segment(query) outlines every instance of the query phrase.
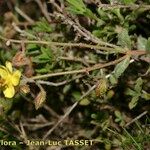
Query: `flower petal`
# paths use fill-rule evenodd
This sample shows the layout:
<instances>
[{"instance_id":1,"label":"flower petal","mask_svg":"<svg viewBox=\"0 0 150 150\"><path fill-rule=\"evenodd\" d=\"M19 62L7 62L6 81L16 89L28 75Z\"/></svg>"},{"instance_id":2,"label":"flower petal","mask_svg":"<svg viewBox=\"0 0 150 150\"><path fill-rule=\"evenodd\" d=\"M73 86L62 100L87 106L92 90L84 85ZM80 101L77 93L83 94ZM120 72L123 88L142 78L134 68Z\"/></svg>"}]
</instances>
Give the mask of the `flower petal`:
<instances>
[{"instance_id":1,"label":"flower petal","mask_svg":"<svg viewBox=\"0 0 150 150\"><path fill-rule=\"evenodd\" d=\"M16 86L18 85L20 80L21 74L22 73L18 70L14 72L11 78L13 78L11 80L13 85Z\"/></svg>"},{"instance_id":2,"label":"flower petal","mask_svg":"<svg viewBox=\"0 0 150 150\"><path fill-rule=\"evenodd\" d=\"M8 61L6 61L6 65L5 63L7 69L12 73L13 69L12 68L12 63Z\"/></svg>"},{"instance_id":3,"label":"flower petal","mask_svg":"<svg viewBox=\"0 0 150 150\"><path fill-rule=\"evenodd\" d=\"M0 67L0 77L4 79L7 77L8 73L6 68L4 67Z\"/></svg>"},{"instance_id":4,"label":"flower petal","mask_svg":"<svg viewBox=\"0 0 150 150\"><path fill-rule=\"evenodd\" d=\"M15 92L15 90L13 86L12 85L8 85L3 91L4 94L6 98L12 98L14 96Z\"/></svg>"}]
</instances>

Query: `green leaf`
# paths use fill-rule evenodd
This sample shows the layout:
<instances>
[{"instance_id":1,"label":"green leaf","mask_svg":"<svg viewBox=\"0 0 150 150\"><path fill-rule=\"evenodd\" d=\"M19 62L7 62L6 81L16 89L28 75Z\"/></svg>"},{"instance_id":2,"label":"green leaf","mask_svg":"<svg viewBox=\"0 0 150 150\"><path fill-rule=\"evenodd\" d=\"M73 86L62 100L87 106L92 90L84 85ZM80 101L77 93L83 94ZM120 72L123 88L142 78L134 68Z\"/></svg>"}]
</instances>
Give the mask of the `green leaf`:
<instances>
[{"instance_id":1,"label":"green leaf","mask_svg":"<svg viewBox=\"0 0 150 150\"><path fill-rule=\"evenodd\" d=\"M117 81L116 76L115 78L113 74L111 75L110 75L109 79L111 84L114 85L118 83L118 79Z\"/></svg>"},{"instance_id":2,"label":"green leaf","mask_svg":"<svg viewBox=\"0 0 150 150\"><path fill-rule=\"evenodd\" d=\"M148 39L141 37L143 36L139 36L137 40L137 49L140 50L146 50L147 40Z\"/></svg>"},{"instance_id":3,"label":"green leaf","mask_svg":"<svg viewBox=\"0 0 150 150\"><path fill-rule=\"evenodd\" d=\"M117 9L113 9L112 11L118 18L121 22L122 24L124 22L124 18L122 14L121 13L119 8L115 8Z\"/></svg>"},{"instance_id":4,"label":"green leaf","mask_svg":"<svg viewBox=\"0 0 150 150\"><path fill-rule=\"evenodd\" d=\"M131 40L129 34L128 36L128 32L127 29L123 28L119 28L118 31L118 45L121 45L121 47L131 49Z\"/></svg>"},{"instance_id":5,"label":"green leaf","mask_svg":"<svg viewBox=\"0 0 150 150\"><path fill-rule=\"evenodd\" d=\"M141 77L139 77L136 81L135 87L134 88L137 93L141 93L143 81Z\"/></svg>"},{"instance_id":6,"label":"green leaf","mask_svg":"<svg viewBox=\"0 0 150 150\"><path fill-rule=\"evenodd\" d=\"M76 14L78 14L83 15L85 12L84 8L83 10L74 9L73 7L69 7L68 9L71 13Z\"/></svg>"},{"instance_id":7,"label":"green leaf","mask_svg":"<svg viewBox=\"0 0 150 150\"><path fill-rule=\"evenodd\" d=\"M116 117L120 119L122 119L122 115L121 115L120 111L116 111L114 112Z\"/></svg>"},{"instance_id":8,"label":"green leaf","mask_svg":"<svg viewBox=\"0 0 150 150\"><path fill-rule=\"evenodd\" d=\"M96 26L99 27L104 25L105 23L105 21L101 19L98 19L97 22ZM95 30L94 29L94 31L95 31Z\"/></svg>"},{"instance_id":9,"label":"green leaf","mask_svg":"<svg viewBox=\"0 0 150 150\"><path fill-rule=\"evenodd\" d=\"M41 69L36 69L34 70L38 73L46 73L50 71L46 69L48 68L39 68Z\"/></svg>"},{"instance_id":10,"label":"green leaf","mask_svg":"<svg viewBox=\"0 0 150 150\"><path fill-rule=\"evenodd\" d=\"M118 79L123 73L127 68L129 65L130 61L130 57L128 55L128 57L116 65L116 66L113 72L115 77Z\"/></svg>"},{"instance_id":11,"label":"green leaf","mask_svg":"<svg viewBox=\"0 0 150 150\"><path fill-rule=\"evenodd\" d=\"M67 0L68 3L76 8L78 8L80 10L87 8L86 7L82 0Z\"/></svg>"},{"instance_id":12,"label":"green leaf","mask_svg":"<svg viewBox=\"0 0 150 150\"><path fill-rule=\"evenodd\" d=\"M86 98L82 99L79 103L79 105L86 106L90 104L90 101Z\"/></svg>"},{"instance_id":13,"label":"green leaf","mask_svg":"<svg viewBox=\"0 0 150 150\"><path fill-rule=\"evenodd\" d=\"M139 99L139 95L136 95L136 96L132 98L129 104L129 108L132 109L137 105Z\"/></svg>"},{"instance_id":14,"label":"green leaf","mask_svg":"<svg viewBox=\"0 0 150 150\"><path fill-rule=\"evenodd\" d=\"M137 79L135 83L134 90L128 89L127 88L126 94L132 96L132 98L129 104L129 108L131 109L135 107L137 104L140 97L144 98L145 95L143 94L145 93L141 94L143 82L142 78L141 77Z\"/></svg>"},{"instance_id":15,"label":"green leaf","mask_svg":"<svg viewBox=\"0 0 150 150\"><path fill-rule=\"evenodd\" d=\"M38 48L37 44L31 43L32 44L27 44L27 45L26 49L29 50L37 49Z\"/></svg>"},{"instance_id":16,"label":"green leaf","mask_svg":"<svg viewBox=\"0 0 150 150\"><path fill-rule=\"evenodd\" d=\"M91 18L92 19L98 20L98 19L94 13L93 15L93 12L91 10L87 8L85 4L84 5L83 0L67 0L67 1L69 4L70 5L68 9L69 11L75 14L78 14L86 16Z\"/></svg>"},{"instance_id":17,"label":"green leaf","mask_svg":"<svg viewBox=\"0 0 150 150\"><path fill-rule=\"evenodd\" d=\"M82 0L67 0L67 1L70 5L70 7L68 9L72 12L76 14L82 14L86 11L86 7Z\"/></svg>"},{"instance_id":18,"label":"green leaf","mask_svg":"<svg viewBox=\"0 0 150 150\"><path fill-rule=\"evenodd\" d=\"M34 70L38 73L46 73L50 72L50 71L52 67L53 66L47 63L45 66Z\"/></svg>"},{"instance_id":19,"label":"green leaf","mask_svg":"<svg viewBox=\"0 0 150 150\"><path fill-rule=\"evenodd\" d=\"M81 93L77 91L74 91L72 94L72 95L75 99L77 101L80 99L81 95Z\"/></svg>"},{"instance_id":20,"label":"green leaf","mask_svg":"<svg viewBox=\"0 0 150 150\"><path fill-rule=\"evenodd\" d=\"M145 92L143 93L142 93L141 97L146 100L150 100L150 93Z\"/></svg>"},{"instance_id":21,"label":"green leaf","mask_svg":"<svg viewBox=\"0 0 150 150\"><path fill-rule=\"evenodd\" d=\"M13 100L2 98L0 100L0 109L1 109L5 110L3 111L6 112L12 107L13 101Z\"/></svg>"},{"instance_id":22,"label":"green leaf","mask_svg":"<svg viewBox=\"0 0 150 150\"><path fill-rule=\"evenodd\" d=\"M100 6L97 11L101 19L103 20L109 17L108 16L108 15Z\"/></svg>"},{"instance_id":23,"label":"green leaf","mask_svg":"<svg viewBox=\"0 0 150 150\"><path fill-rule=\"evenodd\" d=\"M38 21L34 27L33 28L34 31L37 32L52 32L52 29L50 25L45 19L41 19L41 21Z\"/></svg>"},{"instance_id":24,"label":"green leaf","mask_svg":"<svg viewBox=\"0 0 150 150\"><path fill-rule=\"evenodd\" d=\"M41 47L41 51L45 57L50 58L52 57L51 49L47 48Z\"/></svg>"},{"instance_id":25,"label":"green leaf","mask_svg":"<svg viewBox=\"0 0 150 150\"><path fill-rule=\"evenodd\" d=\"M33 62L38 63L42 63L51 62L52 56L52 54L51 49L47 48L41 47L41 54L37 56L33 57Z\"/></svg>"},{"instance_id":26,"label":"green leaf","mask_svg":"<svg viewBox=\"0 0 150 150\"><path fill-rule=\"evenodd\" d=\"M127 89L125 94L131 96L135 96L136 94L136 92L135 91L130 89L129 87L128 89Z\"/></svg>"},{"instance_id":27,"label":"green leaf","mask_svg":"<svg viewBox=\"0 0 150 150\"><path fill-rule=\"evenodd\" d=\"M71 84L67 84L69 85L65 85L63 89L63 94L66 94L71 88Z\"/></svg>"}]
</instances>

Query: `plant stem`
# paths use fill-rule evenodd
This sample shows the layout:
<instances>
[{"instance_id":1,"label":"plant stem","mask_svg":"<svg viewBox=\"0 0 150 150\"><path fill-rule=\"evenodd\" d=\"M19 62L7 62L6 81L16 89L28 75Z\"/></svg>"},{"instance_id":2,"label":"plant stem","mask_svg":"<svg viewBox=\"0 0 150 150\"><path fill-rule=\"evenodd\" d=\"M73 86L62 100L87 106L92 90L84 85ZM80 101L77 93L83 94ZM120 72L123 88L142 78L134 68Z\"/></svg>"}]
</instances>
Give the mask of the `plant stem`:
<instances>
[{"instance_id":1,"label":"plant stem","mask_svg":"<svg viewBox=\"0 0 150 150\"><path fill-rule=\"evenodd\" d=\"M41 79L51 77L64 75L73 74L84 73L88 73L94 70L100 69L106 67L117 64L118 63L123 60L128 56L126 55L124 55L124 56L116 60L103 64L99 63L101 64L97 64L90 67L85 68L78 70L66 71L62 72L52 73L41 75L31 77L30 79L33 80Z\"/></svg>"},{"instance_id":2,"label":"plant stem","mask_svg":"<svg viewBox=\"0 0 150 150\"><path fill-rule=\"evenodd\" d=\"M114 48L103 46L98 45L94 45L82 43L64 43L58 42L46 41L30 40L19 40L11 39L7 39L1 36L0 35L0 39L1 39L7 42L7 41L11 43L11 42L14 43L21 43L23 42L27 44L34 44L32 43L36 44L51 45L55 46L68 47L75 47L88 48L94 50L92 49L97 49L109 52L113 52L112 51L115 53L125 53L125 49L124 51L123 48L114 49Z\"/></svg>"},{"instance_id":3,"label":"plant stem","mask_svg":"<svg viewBox=\"0 0 150 150\"><path fill-rule=\"evenodd\" d=\"M99 8L111 9L120 8L128 8L132 10L140 8L144 8L148 10L149 8L150 10L150 5L139 5L135 4L129 5L125 5L111 4L99 4Z\"/></svg>"}]
</instances>

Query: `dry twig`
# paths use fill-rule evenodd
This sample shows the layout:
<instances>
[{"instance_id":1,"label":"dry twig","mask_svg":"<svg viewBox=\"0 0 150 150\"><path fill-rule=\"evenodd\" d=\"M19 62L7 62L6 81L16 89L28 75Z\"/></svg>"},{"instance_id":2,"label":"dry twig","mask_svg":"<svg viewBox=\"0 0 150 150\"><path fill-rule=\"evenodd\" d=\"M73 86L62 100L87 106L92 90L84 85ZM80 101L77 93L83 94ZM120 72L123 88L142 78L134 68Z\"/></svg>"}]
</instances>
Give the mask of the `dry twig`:
<instances>
[{"instance_id":1,"label":"dry twig","mask_svg":"<svg viewBox=\"0 0 150 150\"><path fill-rule=\"evenodd\" d=\"M148 111L145 111L139 115L132 120L133 121L128 122L125 126L126 127L130 126L131 124L138 120L142 117L148 113Z\"/></svg>"},{"instance_id":2,"label":"dry twig","mask_svg":"<svg viewBox=\"0 0 150 150\"><path fill-rule=\"evenodd\" d=\"M97 85L96 84L90 88L87 92L80 97L79 101L75 102L71 107L71 109L70 107L68 111L67 109L67 111L56 124L57 125L55 125L44 135L43 140L44 140L56 129L59 124L63 122L63 121L73 110L78 104L80 100L81 100L85 97L91 93L91 91L93 91L96 87Z\"/></svg>"},{"instance_id":3,"label":"dry twig","mask_svg":"<svg viewBox=\"0 0 150 150\"><path fill-rule=\"evenodd\" d=\"M42 0L34 0L38 5L41 11L49 23L50 21L51 23L51 19L49 15L47 9L47 7L46 3L41 1Z\"/></svg>"},{"instance_id":4,"label":"dry twig","mask_svg":"<svg viewBox=\"0 0 150 150\"><path fill-rule=\"evenodd\" d=\"M20 9L17 7L15 7L16 12L19 14L31 24L34 24L34 20L32 19Z\"/></svg>"}]
</instances>

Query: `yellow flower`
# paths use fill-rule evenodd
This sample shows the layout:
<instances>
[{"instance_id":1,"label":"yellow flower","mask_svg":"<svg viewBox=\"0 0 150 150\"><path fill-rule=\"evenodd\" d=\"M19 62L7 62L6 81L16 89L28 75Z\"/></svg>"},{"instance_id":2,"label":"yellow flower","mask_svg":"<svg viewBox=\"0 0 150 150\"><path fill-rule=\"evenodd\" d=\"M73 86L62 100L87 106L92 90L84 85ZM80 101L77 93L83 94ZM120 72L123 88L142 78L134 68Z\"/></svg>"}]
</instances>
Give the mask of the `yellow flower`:
<instances>
[{"instance_id":1,"label":"yellow flower","mask_svg":"<svg viewBox=\"0 0 150 150\"><path fill-rule=\"evenodd\" d=\"M13 71L12 65L10 61L9 63L8 60L5 65L6 66L1 66L0 64L0 87L3 91L5 97L8 98L12 98L15 94L15 89L14 87L18 85L20 81L21 73L19 70Z\"/></svg>"}]
</instances>

